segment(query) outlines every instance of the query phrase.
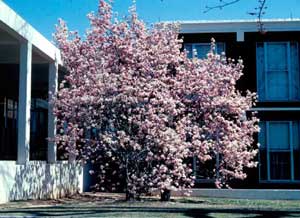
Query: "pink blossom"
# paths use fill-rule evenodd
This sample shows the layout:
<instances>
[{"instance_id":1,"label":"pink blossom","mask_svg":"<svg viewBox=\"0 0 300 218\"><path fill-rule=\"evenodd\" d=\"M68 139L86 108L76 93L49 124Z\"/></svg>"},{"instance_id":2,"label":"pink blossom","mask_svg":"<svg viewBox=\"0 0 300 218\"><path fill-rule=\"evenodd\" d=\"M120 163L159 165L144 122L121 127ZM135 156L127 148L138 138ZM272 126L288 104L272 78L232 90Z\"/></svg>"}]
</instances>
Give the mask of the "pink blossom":
<instances>
[{"instance_id":1,"label":"pink blossom","mask_svg":"<svg viewBox=\"0 0 300 218\"><path fill-rule=\"evenodd\" d=\"M113 191L124 181L126 191L135 195L146 193L154 189L183 190L191 188L195 182L191 167L185 160L194 156L203 162L218 158L215 177L217 184L231 178L245 178L244 168L255 166L254 158L257 152L253 147L253 134L258 131L256 116L245 116L246 111L252 107L256 94L249 92L241 93L235 89L236 82L242 75L243 66L241 61L235 63L211 51L205 59L188 59L186 53L182 50L182 40L178 38L178 27L174 24L158 24L148 29L144 23L138 19L135 8L131 8L131 14L127 19L114 21L111 5L104 0L100 0L98 13L88 15L91 26L82 39L77 32L69 32L65 22L60 19L55 38L62 53L63 60L68 72L60 86L59 92L54 98L55 114L57 118L58 131L55 141L70 154L75 155L83 162L91 161L99 167L95 171L99 178L98 188ZM211 49L215 49L213 40Z\"/></svg>"}]
</instances>

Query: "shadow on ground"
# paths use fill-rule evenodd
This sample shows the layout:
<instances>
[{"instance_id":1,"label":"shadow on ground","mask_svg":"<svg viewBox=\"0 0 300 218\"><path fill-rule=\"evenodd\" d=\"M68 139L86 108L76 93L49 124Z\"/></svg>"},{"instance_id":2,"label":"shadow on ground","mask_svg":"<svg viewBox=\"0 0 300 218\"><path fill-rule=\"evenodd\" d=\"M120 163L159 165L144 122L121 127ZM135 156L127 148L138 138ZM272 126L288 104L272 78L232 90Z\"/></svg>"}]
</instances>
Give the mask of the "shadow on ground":
<instances>
[{"instance_id":1,"label":"shadow on ground","mask_svg":"<svg viewBox=\"0 0 300 218\"><path fill-rule=\"evenodd\" d=\"M131 202L124 202L124 195L116 194L83 194L57 200L44 200L12 202L6 205L0 205L0 217L55 217L59 218L64 217L76 217L85 218L102 217L151 218L199 218L240 218L244 217L259 218L263 217L282 218L291 218L300 217L300 201L265 201L241 199L195 198L176 198L170 202L160 202L157 197L144 197L141 201Z\"/></svg>"},{"instance_id":2,"label":"shadow on ground","mask_svg":"<svg viewBox=\"0 0 300 218\"><path fill-rule=\"evenodd\" d=\"M158 207L151 207L112 206L90 207L84 206L74 207L56 206L51 207L32 207L28 208L16 209L0 210L0 217L4 216L8 217L13 216L45 217L115 217L174 217L211 218L228 217L232 218L237 217L249 217L253 218L268 217L277 218L296 217L300 217L300 211L285 211L263 210L237 209L219 209L211 208L213 209L184 208L180 208L166 207L162 208Z\"/></svg>"}]
</instances>

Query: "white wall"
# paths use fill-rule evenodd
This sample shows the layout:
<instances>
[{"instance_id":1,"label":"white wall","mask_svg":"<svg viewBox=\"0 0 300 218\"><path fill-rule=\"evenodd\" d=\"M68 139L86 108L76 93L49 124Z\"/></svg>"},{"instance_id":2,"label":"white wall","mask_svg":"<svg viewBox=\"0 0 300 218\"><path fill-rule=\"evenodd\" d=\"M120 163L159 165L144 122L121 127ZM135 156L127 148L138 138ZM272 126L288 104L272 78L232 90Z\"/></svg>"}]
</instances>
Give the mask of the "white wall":
<instances>
[{"instance_id":1,"label":"white wall","mask_svg":"<svg viewBox=\"0 0 300 218\"><path fill-rule=\"evenodd\" d=\"M70 194L74 194L78 192L82 192L83 182L83 178L82 167L78 164L59 161L54 164L49 164L44 161L31 161L24 165L19 165L14 161L0 161L0 203L3 203L14 200L38 199L55 198L62 197Z\"/></svg>"}]
</instances>

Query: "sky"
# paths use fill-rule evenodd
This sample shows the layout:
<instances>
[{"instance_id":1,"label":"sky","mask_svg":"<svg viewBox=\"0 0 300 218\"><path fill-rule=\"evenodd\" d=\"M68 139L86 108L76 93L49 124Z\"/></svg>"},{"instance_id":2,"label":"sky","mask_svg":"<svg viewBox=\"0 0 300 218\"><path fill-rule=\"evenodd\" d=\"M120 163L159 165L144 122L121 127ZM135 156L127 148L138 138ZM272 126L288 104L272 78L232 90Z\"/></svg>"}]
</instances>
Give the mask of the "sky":
<instances>
[{"instance_id":1,"label":"sky","mask_svg":"<svg viewBox=\"0 0 300 218\"><path fill-rule=\"evenodd\" d=\"M240 19L254 19L246 12L253 12L258 0L240 0L240 2L222 9L216 9L204 14L206 6L212 6L218 4L219 0L136 0L138 16L148 24L160 21L195 20L217 20ZM87 13L97 10L98 0L2 0L8 5L48 39L52 41L52 34L55 30L55 25L59 17L64 19L71 30L78 30L82 35L87 28L89 24L86 18ZM267 9L264 18L300 18L300 0L267 0ZM114 0L113 5L113 10L118 13L118 17L123 17L128 13L128 9L132 4L132 0Z\"/></svg>"}]
</instances>

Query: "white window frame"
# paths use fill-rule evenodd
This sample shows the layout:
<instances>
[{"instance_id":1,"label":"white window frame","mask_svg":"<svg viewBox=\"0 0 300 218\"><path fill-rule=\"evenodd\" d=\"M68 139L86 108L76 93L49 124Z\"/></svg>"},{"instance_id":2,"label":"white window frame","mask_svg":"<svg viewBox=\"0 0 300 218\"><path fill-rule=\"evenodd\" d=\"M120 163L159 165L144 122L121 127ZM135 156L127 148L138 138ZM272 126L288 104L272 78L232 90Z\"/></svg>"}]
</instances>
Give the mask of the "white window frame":
<instances>
[{"instance_id":1,"label":"white window frame","mask_svg":"<svg viewBox=\"0 0 300 218\"><path fill-rule=\"evenodd\" d=\"M294 177L295 175L294 167L293 140L293 122L296 122L294 121L287 121L285 120L281 121L262 121L265 122L265 143L266 141L265 147L266 155L267 155L266 159L267 165L267 179L261 179L261 170L260 163L261 165L260 157L260 153L258 157L259 161L258 174L259 172L259 182L262 183L300 183L300 182L299 178L297 181ZM270 152L275 152L289 152L290 154L290 171L291 179L271 179L270 160ZM270 123L288 123L289 127L289 150L276 149L272 149L272 151L270 151L269 140L269 127ZM299 138L300 136L300 127L299 129ZM298 124L299 126L299 122L298 120Z\"/></svg>"},{"instance_id":2,"label":"white window frame","mask_svg":"<svg viewBox=\"0 0 300 218\"><path fill-rule=\"evenodd\" d=\"M291 56L290 58L291 52L291 42L289 41L276 41L272 42L260 42L256 43L256 63L258 59L258 54L257 50L258 44L263 44L264 56L264 63L263 72L259 72L258 68L260 67L256 66L257 77L256 81L257 89L257 93L260 94L258 89L260 81L261 82L263 82L258 79L259 78L258 73L263 73L264 75L264 92L265 98L258 101L269 102L281 102L294 101L298 101L292 97L292 79L291 60ZM276 44L280 44L278 43L285 44L286 44L287 52L287 68L286 70L288 74L288 98L286 99L270 98L268 95L268 72L271 71L276 71L274 70L269 70L268 67L268 54L267 49L268 45ZM299 46L297 41L296 44L297 50L299 53ZM298 64L300 65L300 57L299 60ZM299 89L300 87L300 80L299 82Z\"/></svg>"},{"instance_id":3,"label":"white window frame","mask_svg":"<svg viewBox=\"0 0 300 218\"><path fill-rule=\"evenodd\" d=\"M186 47L185 46L189 46L188 45L192 47L192 58L199 58L194 56L194 52L193 52L196 48L196 46L211 46L211 43L184 43L184 51L185 49L186 51ZM224 53L226 50L226 43L224 42L219 42L215 43L215 48L217 52L218 50L218 45L222 44L224 48Z\"/></svg>"}]
</instances>

